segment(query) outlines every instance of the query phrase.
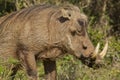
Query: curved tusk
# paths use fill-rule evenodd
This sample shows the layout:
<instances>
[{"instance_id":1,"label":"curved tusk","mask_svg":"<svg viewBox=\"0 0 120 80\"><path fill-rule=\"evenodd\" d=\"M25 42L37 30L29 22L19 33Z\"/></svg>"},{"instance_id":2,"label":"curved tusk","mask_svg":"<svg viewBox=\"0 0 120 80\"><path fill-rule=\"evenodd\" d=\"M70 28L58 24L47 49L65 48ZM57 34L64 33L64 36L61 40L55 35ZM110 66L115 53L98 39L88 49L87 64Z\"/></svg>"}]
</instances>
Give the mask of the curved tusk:
<instances>
[{"instance_id":1,"label":"curved tusk","mask_svg":"<svg viewBox=\"0 0 120 80\"><path fill-rule=\"evenodd\" d=\"M99 50L100 44L101 43L97 43L97 45L94 52L93 51L92 58L95 58L97 55Z\"/></svg>"},{"instance_id":2,"label":"curved tusk","mask_svg":"<svg viewBox=\"0 0 120 80\"><path fill-rule=\"evenodd\" d=\"M108 47L108 42L107 40L104 48L100 54L99 53L100 58L104 58L105 54L106 55Z\"/></svg>"}]
</instances>

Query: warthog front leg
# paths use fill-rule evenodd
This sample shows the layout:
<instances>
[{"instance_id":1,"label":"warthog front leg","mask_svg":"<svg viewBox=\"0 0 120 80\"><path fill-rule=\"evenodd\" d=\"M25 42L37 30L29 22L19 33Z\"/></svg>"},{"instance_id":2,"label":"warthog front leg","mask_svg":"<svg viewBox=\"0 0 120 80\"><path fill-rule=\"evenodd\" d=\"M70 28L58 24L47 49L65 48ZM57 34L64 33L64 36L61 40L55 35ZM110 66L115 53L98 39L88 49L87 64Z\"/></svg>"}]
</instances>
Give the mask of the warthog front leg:
<instances>
[{"instance_id":1,"label":"warthog front leg","mask_svg":"<svg viewBox=\"0 0 120 80\"><path fill-rule=\"evenodd\" d=\"M28 75L29 80L38 80L37 72L37 68L34 54L32 52L24 51L23 52L24 57L23 62L22 62L25 67L26 71Z\"/></svg>"},{"instance_id":2,"label":"warthog front leg","mask_svg":"<svg viewBox=\"0 0 120 80\"><path fill-rule=\"evenodd\" d=\"M43 63L45 72L45 76L46 80L56 80L56 72L57 74L56 69L56 61L54 61L47 59L48 60L44 60Z\"/></svg>"},{"instance_id":3,"label":"warthog front leg","mask_svg":"<svg viewBox=\"0 0 120 80\"><path fill-rule=\"evenodd\" d=\"M21 65L17 65L12 68L12 72L10 76L11 76L11 80L14 80L16 74L19 69L19 66Z\"/></svg>"}]
</instances>

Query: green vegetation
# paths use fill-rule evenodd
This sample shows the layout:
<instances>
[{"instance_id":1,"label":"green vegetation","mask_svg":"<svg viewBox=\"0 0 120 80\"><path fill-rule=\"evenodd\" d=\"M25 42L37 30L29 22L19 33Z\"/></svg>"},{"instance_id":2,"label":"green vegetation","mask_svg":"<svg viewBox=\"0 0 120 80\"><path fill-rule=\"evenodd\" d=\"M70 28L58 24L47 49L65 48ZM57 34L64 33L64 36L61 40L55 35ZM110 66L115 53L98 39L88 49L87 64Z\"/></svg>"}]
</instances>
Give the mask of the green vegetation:
<instances>
[{"instance_id":1,"label":"green vegetation","mask_svg":"<svg viewBox=\"0 0 120 80\"><path fill-rule=\"evenodd\" d=\"M47 3L59 5L59 4L66 3L66 2L74 4L78 6L81 10L83 12L88 16L89 21L88 32L93 43L95 46L99 41L101 44L101 51L106 39L109 41L109 48L106 56L103 62L104 65L102 66L98 69L93 69L88 67L84 65L78 60L72 56L71 55L67 55L61 58L57 59L57 67L58 77L57 75L58 80L120 80L120 9L119 4L120 6L120 1L118 0L102 0L104 1L98 0L0 0L0 16L2 16L6 14L8 14L14 11L19 10L23 8L31 6L42 3ZM2 66L8 64L1 61L0 62L0 80L8 80L11 78L8 76L11 72L11 68L10 66L6 67ZM27 80L27 75L25 74L25 70L20 70L17 74L15 78L15 80ZM40 80L44 79L44 73L42 63L38 63L39 68L38 68L40 79ZM15 64L20 63L17 61L12 59L8 61L10 62L8 63Z\"/></svg>"}]
</instances>

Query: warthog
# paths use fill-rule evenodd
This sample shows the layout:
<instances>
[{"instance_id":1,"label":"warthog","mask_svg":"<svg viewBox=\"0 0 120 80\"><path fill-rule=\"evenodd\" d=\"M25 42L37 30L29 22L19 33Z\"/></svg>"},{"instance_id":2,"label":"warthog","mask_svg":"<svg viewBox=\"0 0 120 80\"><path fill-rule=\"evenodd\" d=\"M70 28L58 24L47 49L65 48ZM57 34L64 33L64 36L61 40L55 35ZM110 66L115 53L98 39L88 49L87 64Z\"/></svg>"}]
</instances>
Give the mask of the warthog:
<instances>
[{"instance_id":1,"label":"warthog","mask_svg":"<svg viewBox=\"0 0 120 80\"><path fill-rule=\"evenodd\" d=\"M3 60L8 60L9 58L13 58L19 60L20 64L15 65L12 69L13 73L12 72L11 76L13 80L16 73L19 68L18 66L22 65L25 69L27 73L29 80L38 80L37 70L36 65L36 60L41 59L42 59L47 80L56 80L56 64L55 59L61 55L68 54L69 54L73 55L79 59L85 64L91 68L93 64L97 64L98 60L102 59L105 55L107 50L108 44L107 42L103 50L100 54L97 54L99 49L99 44L95 49L89 38L86 30L87 26L87 17L82 13L80 13L80 11L78 7L71 5L61 6L45 5L47 4L44 5L39 5L24 9L21 10L10 14L1 18L0 19L0 58Z\"/></svg>"}]
</instances>

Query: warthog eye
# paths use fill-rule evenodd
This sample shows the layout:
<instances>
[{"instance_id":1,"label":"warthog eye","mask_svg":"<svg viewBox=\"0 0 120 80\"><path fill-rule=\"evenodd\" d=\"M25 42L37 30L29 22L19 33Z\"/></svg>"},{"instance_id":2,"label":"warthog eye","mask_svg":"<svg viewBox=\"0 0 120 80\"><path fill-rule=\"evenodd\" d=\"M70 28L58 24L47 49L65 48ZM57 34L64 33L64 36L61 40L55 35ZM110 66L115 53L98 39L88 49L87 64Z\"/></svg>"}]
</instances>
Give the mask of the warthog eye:
<instances>
[{"instance_id":1,"label":"warthog eye","mask_svg":"<svg viewBox=\"0 0 120 80\"><path fill-rule=\"evenodd\" d=\"M84 27L85 25L85 21L81 20L78 20L79 25Z\"/></svg>"},{"instance_id":2,"label":"warthog eye","mask_svg":"<svg viewBox=\"0 0 120 80\"><path fill-rule=\"evenodd\" d=\"M58 20L62 23L63 23L69 20L69 18L65 17L61 16L63 17L58 18Z\"/></svg>"}]
</instances>

